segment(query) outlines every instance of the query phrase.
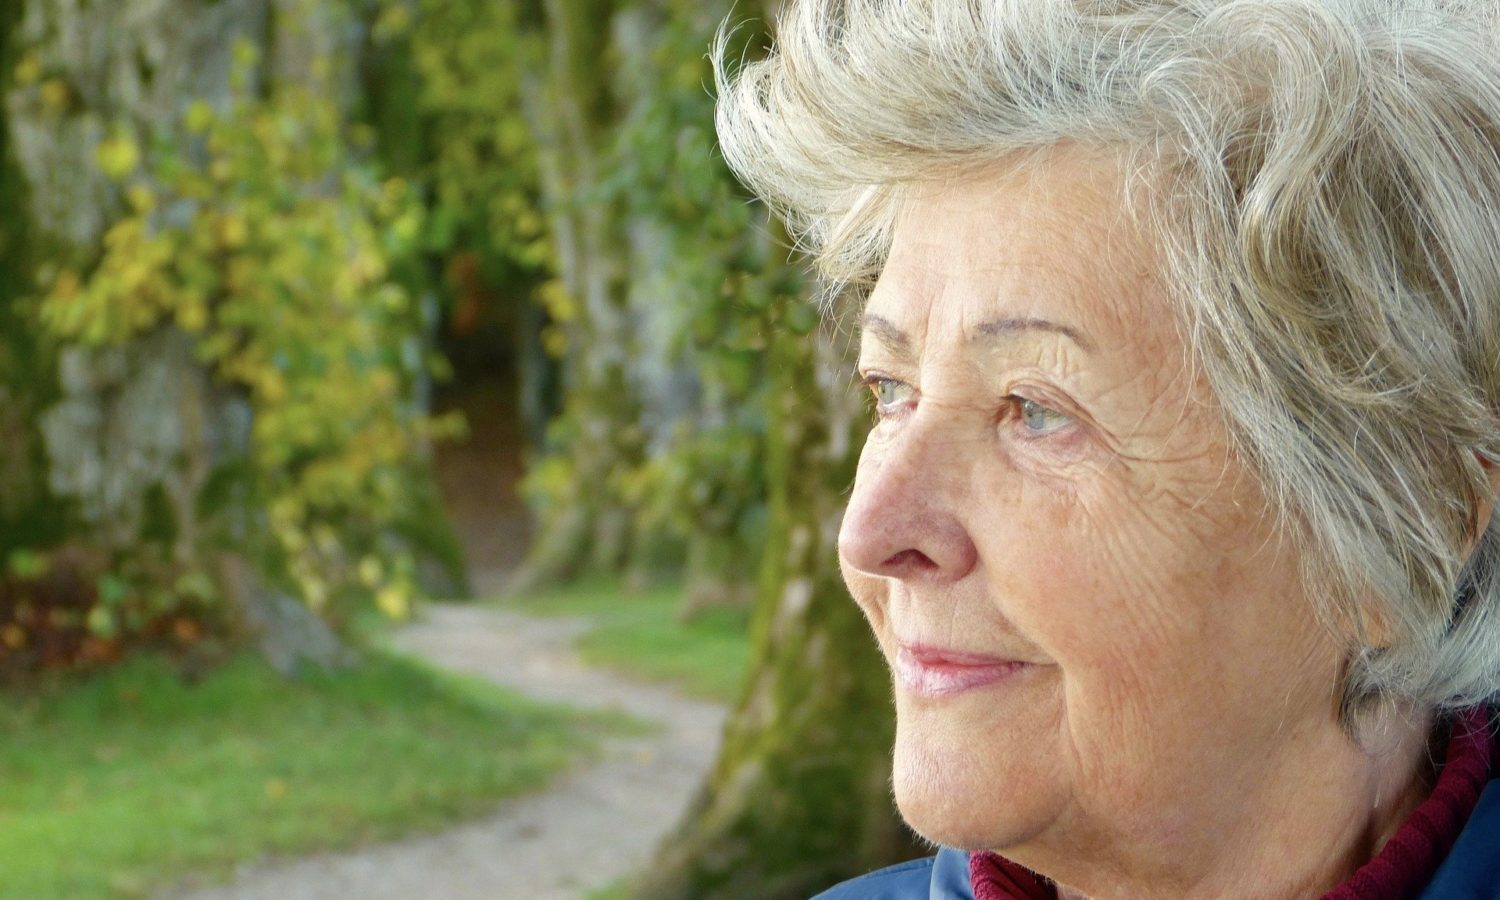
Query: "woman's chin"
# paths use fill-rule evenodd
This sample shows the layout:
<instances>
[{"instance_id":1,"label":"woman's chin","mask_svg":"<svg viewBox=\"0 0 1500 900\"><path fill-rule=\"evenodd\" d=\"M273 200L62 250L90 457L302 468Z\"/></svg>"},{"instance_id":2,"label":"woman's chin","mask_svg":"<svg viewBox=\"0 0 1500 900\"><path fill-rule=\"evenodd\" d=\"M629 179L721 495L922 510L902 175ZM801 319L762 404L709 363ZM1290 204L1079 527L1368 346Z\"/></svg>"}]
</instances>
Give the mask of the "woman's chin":
<instances>
[{"instance_id":1,"label":"woman's chin","mask_svg":"<svg viewBox=\"0 0 1500 900\"><path fill-rule=\"evenodd\" d=\"M1048 768L1041 754L1034 760L998 750L994 743L982 754L966 741L957 741L925 725L903 727L898 718L892 777L894 798L904 820L918 835L933 843L966 850L1001 849L1024 843L1044 829L1061 811L1060 797L1048 786L1057 784L1055 773ZM1019 740L1011 745L1012 750L1021 750ZM1040 742L1030 743L1033 750L1040 750Z\"/></svg>"}]
</instances>

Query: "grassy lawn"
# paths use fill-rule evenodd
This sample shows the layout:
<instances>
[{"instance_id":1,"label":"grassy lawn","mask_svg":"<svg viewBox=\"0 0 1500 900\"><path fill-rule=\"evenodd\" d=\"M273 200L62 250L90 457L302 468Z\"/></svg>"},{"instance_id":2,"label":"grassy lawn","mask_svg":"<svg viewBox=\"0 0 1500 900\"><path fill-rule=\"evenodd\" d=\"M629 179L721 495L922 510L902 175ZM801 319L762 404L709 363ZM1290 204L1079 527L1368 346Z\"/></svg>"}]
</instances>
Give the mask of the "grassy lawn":
<instances>
[{"instance_id":1,"label":"grassy lawn","mask_svg":"<svg viewBox=\"0 0 1500 900\"><path fill-rule=\"evenodd\" d=\"M610 732L630 727L622 719L546 707L488 685L439 674L381 653L356 670L284 681L255 660L244 659L194 685L186 685L161 662L144 658L89 681L54 684L25 698L0 694L0 897L34 899L142 896L189 873L226 872L233 864L269 853L300 853L386 838L486 811L502 797L539 786Z\"/></svg>"},{"instance_id":2,"label":"grassy lawn","mask_svg":"<svg viewBox=\"0 0 1500 900\"><path fill-rule=\"evenodd\" d=\"M677 586L664 586L638 593L624 594L616 581L590 580L558 589L502 599L500 604L537 614L584 615L596 619L597 625L579 639L578 650L586 661L636 677L670 683L692 695L725 703L736 701L748 664L748 611L711 610L687 623L679 622L676 616L681 594Z\"/></svg>"}]
</instances>

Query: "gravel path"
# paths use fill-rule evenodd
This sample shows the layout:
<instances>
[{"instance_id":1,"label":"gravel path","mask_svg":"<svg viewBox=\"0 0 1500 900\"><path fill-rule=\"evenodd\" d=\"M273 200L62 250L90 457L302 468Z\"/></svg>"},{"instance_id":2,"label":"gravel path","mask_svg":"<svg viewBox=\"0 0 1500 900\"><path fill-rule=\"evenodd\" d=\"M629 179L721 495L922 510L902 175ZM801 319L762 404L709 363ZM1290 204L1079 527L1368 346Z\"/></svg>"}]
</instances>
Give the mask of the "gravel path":
<instances>
[{"instance_id":1,"label":"gravel path","mask_svg":"<svg viewBox=\"0 0 1500 900\"><path fill-rule=\"evenodd\" d=\"M657 843L675 823L714 758L726 712L718 705L687 699L669 689L636 683L582 665L570 648L574 638L589 627L585 619L536 618L515 612L454 604L436 604L418 621L395 633L394 646L438 666L486 678L543 700L622 711L663 726L657 735L612 739L597 762L567 773L541 792L508 801L490 817L435 834L338 854L245 867L227 886L174 894L184 900L304 900L338 898L409 900L573 900L623 877L648 861Z\"/></svg>"}]
</instances>

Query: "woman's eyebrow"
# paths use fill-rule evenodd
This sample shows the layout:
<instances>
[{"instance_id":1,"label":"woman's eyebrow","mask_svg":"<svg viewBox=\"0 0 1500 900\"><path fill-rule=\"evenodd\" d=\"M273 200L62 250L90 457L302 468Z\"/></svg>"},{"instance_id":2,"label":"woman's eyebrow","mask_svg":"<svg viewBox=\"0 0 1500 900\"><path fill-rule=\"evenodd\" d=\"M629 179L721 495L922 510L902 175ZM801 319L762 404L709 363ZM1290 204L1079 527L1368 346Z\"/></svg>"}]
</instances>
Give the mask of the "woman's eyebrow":
<instances>
[{"instance_id":1,"label":"woman's eyebrow","mask_svg":"<svg viewBox=\"0 0 1500 900\"><path fill-rule=\"evenodd\" d=\"M986 321L978 325L972 332L970 341L1000 337L1009 337L1025 331L1042 331L1060 334L1070 339L1082 349L1090 353L1095 352L1095 345L1073 327L1046 319L1031 317L1006 317ZM909 335L892 322L876 314L866 313L862 319L861 327L863 332L873 336L893 355L907 360L913 355L912 341Z\"/></svg>"},{"instance_id":2,"label":"woman's eyebrow","mask_svg":"<svg viewBox=\"0 0 1500 900\"><path fill-rule=\"evenodd\" d=\"M911 338L905 332L892 322L878 315L865 312L861 321L861 331L876 338L891 355L908 361L913 355Z\"/></svg>"},{"instance_id":3,"label":"woman's eyebrow","mask_svg":"<svg viewBox=\"0 0 1500 900\"><path fill-rule=\"evenodd\" d=\"M1092 353L1097 349L1086 337L1073 327L1045 319L1030 317L1007 317L987 321L980 324L973 330L970 340L975 341L982 339L998 337L1008 337L1024 331L1035 330L1057 333L1067 337L1083 350Z\"/></svg>"}]
</instances>

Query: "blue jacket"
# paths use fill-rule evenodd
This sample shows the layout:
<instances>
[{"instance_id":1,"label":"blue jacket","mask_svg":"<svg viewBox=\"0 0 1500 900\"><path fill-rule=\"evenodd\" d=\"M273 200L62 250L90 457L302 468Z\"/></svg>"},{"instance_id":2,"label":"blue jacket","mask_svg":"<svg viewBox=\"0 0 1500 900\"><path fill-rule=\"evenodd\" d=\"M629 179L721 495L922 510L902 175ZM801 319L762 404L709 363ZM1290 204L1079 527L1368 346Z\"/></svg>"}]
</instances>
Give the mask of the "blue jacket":
<instances>
[{"instance_id":1,"label":"blue jacket","mask_svg":"<svg viewBox=\"0 0 1500 900\"><path fill-rule=\"evenodd\" d=\"M1449 855L1419 900L1500 900L1500 780L1492 778L1481 795L1477 805ZM818 895L814 900L974 900L969 880L968 853L944 847L936 856L895 865L843 883Z\"/></svg>"}]
</instances>

